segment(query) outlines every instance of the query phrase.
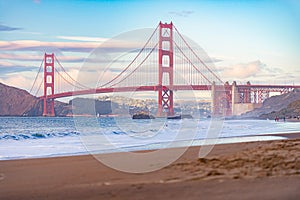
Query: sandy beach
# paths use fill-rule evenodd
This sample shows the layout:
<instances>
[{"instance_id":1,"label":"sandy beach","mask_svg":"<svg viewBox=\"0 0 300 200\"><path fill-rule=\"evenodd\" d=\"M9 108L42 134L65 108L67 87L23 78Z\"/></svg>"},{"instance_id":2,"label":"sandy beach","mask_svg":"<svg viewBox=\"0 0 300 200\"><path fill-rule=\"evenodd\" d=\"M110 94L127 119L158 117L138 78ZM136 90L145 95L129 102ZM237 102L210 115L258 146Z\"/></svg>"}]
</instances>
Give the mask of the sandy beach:
<instances>
[{"instance_id":1,"label":"sandy beach","mask_svg":"<svg viewBox=\"0 0 300 200\"><path fill-rule=\"evenodd\" d=\"M109 168L102 164L91 155L62 157L0 161L0 199L299 199L300 193L300 133L284 135L290 139L283 140L216 145L210 154L204 158L198 158L199 147L190 147L179 160L158 171L142 174L132 174L120 172ZM114 153L109 156L122 156L122 153ZM170 149L170 155L174 149Z\"/></svg>"}]
</instances>

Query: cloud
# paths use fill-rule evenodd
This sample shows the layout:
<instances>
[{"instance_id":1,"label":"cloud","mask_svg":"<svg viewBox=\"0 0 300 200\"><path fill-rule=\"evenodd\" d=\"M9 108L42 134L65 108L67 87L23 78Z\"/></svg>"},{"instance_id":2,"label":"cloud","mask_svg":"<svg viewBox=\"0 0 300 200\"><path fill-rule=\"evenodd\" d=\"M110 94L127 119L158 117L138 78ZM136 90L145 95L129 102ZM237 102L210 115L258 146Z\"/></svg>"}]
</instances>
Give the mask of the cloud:
<instances>
[{"instance_id":1,"label":"cloud","mask_svg":"<svg viewBox=\"0 0 300 200\"><path fill-rule=\"evenodd\" d=\"M0 66L4 67L8 67L13 66L15 65L11 63L6 61L1 61L0 59Z\"/></svg>"},{"instance_id":2,"label":"cloud","mask_svg":"<svg viewBox=\"0 0 300 200\"><path fill-rule=\"evenodd\" d=\"M77 36L57 36L57 38L67 40L77 41L92 42L103 42L108 40L107 38L93 37Z\"/></svg>"},{"instance_id":3,"label":"cloud","mask_svg":"<svg viewBox=\"0 0 300 200\"><path fill-rule=\"evenodd\" d=\"M90 52L96 48L103 51L112 52L117 52L121 51L122 52L142 47L143 44L139 42L125 41L115 40L111 40L102 44L98 42L46 42L34 40L18 40L16 41L0 41L0 50L5 51L43 51L41 52L50 51L54 51L58 50L72 52Z\"/></svg>"},{"instance_id":4,"label":"cloud","mask_svg":"<svg viewBox=\"0 0 300 200\"><path fill-rule=\"evenodd\" d=\"M88 52L98 47L99 45L98 43L92 42L84 42L86 43L80 42L45 42L33 40L19 40L17 41L0 41L0 50L9 51L17 51L15 50L22 51L43 51L41 52L52 50L59 49L63 51L82 52Z\"/></svg>"},{"instance_id":5,"label":"cloud","mask_svg":"<svg viewBox=\"0 0 300 200\"><path fill-rule=\"evenodd\" d=\"M206 63L214 63L224 61L222 59L213 57L209 57L211 58L206 61L207 60L202 60Z\"/></svg>"},{"instance_id":6,"label":"cloud","mask_svg":"<svg viewBox=\"0 0 300 200\"><path fill-rule=\"evenodd\" d=\"M44 55L37 55L23 54L7 53L4 53L0 54L0 66L1 64L1 59L9 60L20 61L42 61ZM56 55L59 61L64 62L83 62L85 58L84 57L76 56L68 56Z\"/></svg>"},{"instance_id":7,"label":"cloud","mask_svg":"<svg viewBox=\"0 0 300 200\"><path fill-rule=\"evenodd\" d=\"M21 30L21 28L12 27L1 24L0 25L0 31L10 31Z\"/></svg>"},{"instance_id":8,"label":"cloud","mask_svg":"<svg viewBox=\"0 0 300 200\"><path fill-rule=\"evenodd\" d=\"M23 66L14 66L7 68L9 67L4 67L0 66L0 70L1 74L0 77L4 77L8 74L19 72L31 71L32 70L37 70L37 67L26 67L26 68Z\"/></svg>"},{"instance_id":9,"label":"cloud","mask_svg":"<svg viewBox=\"0 0 300 200\"><path fill-rule=\"evenodd\" d=\"M7 63L2 61L0 61L0 77L5 77L9 74L19 72L23 72L30 71L34 70L37 71L37 67L31 66L25 66L15 65L11 63Z\"/></svg>"},{"instance_id":10,"label":"cloud","mask_svg":"<svg viewBox=\"0 0 300 200\"><path fill-rule=\"evenodd\" d=\"M37 69L37 67L34 67L26 65L21 65L23 66L16 64L14 64L14 63L2 60L0 60L0 69L1 75L2 77L4 73L7 73L23 71L29 71L33 69Z\"/></svg>"},{"instance_id":11,"label":"cloud","mask_svg":"<svg viewBox=\"0 0 300 200\"><path fill-rule=\"evenodd\" d=\"M177 11L170 11L169 14L180 17L187 17L193 13L195 12L193 11L184 10L180 11L179 12Z\"/></svg>"},{"instance_id":12,"label":"cloud","mask_svg":"<svg viewBox=\"0 0 300 200\"><path fill-rule=\"evenodd\" d=\"M252 77L258 74L265 66L265 64L261 63L261 61L257 60L259 61L252 61L254 62L236 64L236 65L229 67L223 69L222 74L223 76L228 77L232 77L240 79L243 79Z\"/></svg>"},{"instance_id":13,"label":"cloud","mask_svg":"<svg viewBox=\"0 0 300 200\"><path fill-rule=\"evenodd\" d=\"M30 89L33 82L33 79L30 77L28 77L23 74L12 74L12 75L4 77L0 77L0 82L5 84L8 85L23 89L29 90Z\"/></svg>"},{"instance_id":14,"label":"cloud","mask_svg":"<svg viewBox=\"0 0 300 200\"><path fill-rule=\"evenodd\" d=\"M247 63L242 63L236 64L232 66L226 67L217 67L219 68L219 72L221 75L221 79L224 81L235 81L233 80L239 81L246 82L244 81L259 82L267 82L274 83L272 82L281 83L284 81L293 82L299 82L298 79L299 75L291 73L289 73L279 68L275 67L268 66L268 65L263 63L259 60L256 61L254 61Z\"/></svg>"}]
</instances>

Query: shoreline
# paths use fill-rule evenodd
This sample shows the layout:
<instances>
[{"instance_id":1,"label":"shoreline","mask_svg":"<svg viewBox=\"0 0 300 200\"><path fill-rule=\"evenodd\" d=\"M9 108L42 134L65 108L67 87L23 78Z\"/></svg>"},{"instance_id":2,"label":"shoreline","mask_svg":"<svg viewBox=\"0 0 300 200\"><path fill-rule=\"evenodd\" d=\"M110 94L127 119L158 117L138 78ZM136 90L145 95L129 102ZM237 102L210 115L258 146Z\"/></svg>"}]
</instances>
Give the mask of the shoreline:
<instances>
[{"instance_id":1,"label":"shoreline","mask_svg":"<svg viewBox=\"0 0 300 200\"><path fill-rule=\"evenodd\" d=\"M282 134L290 139L281 140L224 144L217 144L206 158L198 158L199 147L190 147L177 161L162 169L154 172L141 174L132 174L116 171L102 164L90 155L71 156L0 161L0 199L122 199L199 199L199 195L204 199L251 199L255 198L266 199L297 199L300 194L299 188L300 182L300 133L293 135ZM122 157L122 153L113 153L106 155ZM169 149L170 155L175 149ZM253 189L257 190L254 194Z\"/></svg>"},{"instance_id":2,"label":"shoreline","mask_svg":"<svg viewBox=\"0 0 300 200\"><path fill-rule=\"evenodd\" d=\"M285 133L280 132L276 133L270 133L254 135L235 136L233 137L221 137L216 139L219 140L225 140L225 142L221 143L211 144L209 143L204 145L199 143L205 141L216 140L213 138L202 139L192 141L198 143L199 144L192 145L187 148L193 147L198 148L202 146L209 145L218 145L233 144L253 142L274 141L290 139L300 138L300 132L296 131L293 132L289 132ZM83 156L92 155L95 153L85 152L79 152L77 153L61 154L40 156L24 157L16 157L6 158L4 159L0 158L0 161L5 161L22 160L33 159L54 158L66 157L77 156ZM114 151L113 150L105 152L97 153L103 155L107 154L122 153L122 151ZM160 150L156 148L152 149L144 150L139 150L127 151L130 152L136 152L153 151ZM179 145L178 147L174 147L166 148L167 149L186 148L186 146L181 146ZM244 138L248 138L248 140L244 141L237 141L237 139L242 139ZM255 139L253 140L249 140L249 138L255 138L260 136L260 140ZM273 137L275 138L267 139L263 139L266 137ZM178 143L182 142L186 142L184 141L178 141ZM232 140L234 141L229 141Z\"/></svg>"}]
</instances>

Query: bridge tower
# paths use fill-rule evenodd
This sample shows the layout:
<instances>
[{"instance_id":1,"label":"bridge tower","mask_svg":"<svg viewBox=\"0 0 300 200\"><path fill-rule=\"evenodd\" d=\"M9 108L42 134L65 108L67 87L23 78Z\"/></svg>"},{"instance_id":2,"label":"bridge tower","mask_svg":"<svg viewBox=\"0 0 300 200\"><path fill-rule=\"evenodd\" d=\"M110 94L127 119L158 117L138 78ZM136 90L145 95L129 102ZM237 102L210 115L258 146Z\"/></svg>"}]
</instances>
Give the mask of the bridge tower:
<instances>
[{"instance_id":1,"label":"bridge tower","mask_svg":"<svg viewBox=\"0 0 300 200\"><path fill-rule=\"evenodd\" d=\"M50 54L46 54L45 52L44 57L44 92L43 111L43 116L55 116L54 107L54 100L52 97L54 94L54 53Z\"/></svg>"},{"instance_id":2,"label":"bridge tower","mask_svg":"<svg viewBox=\"0 0 300 200\"><path fill-rule=\"evenodd\" d=\"M159 25L159 43L158 56L159 66L158 93L158 116L162 116L166 114L170 116L174 115L173 102L173 89L172 91L173 85L173 26L172 22L169 24L166 23L164 24L160 22ZM164 85L168 85L167 87Z\"/></svg>"}]
</instances>

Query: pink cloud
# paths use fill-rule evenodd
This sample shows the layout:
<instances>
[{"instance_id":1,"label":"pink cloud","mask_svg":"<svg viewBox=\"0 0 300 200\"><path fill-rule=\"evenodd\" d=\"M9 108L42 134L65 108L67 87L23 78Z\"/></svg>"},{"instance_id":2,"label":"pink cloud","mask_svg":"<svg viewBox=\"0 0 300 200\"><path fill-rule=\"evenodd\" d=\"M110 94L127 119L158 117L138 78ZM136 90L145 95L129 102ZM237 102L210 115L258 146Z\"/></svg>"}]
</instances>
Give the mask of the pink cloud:
<instances>
[{"instance_id":1,"label":"pink cloud","mask_svg":"<svg viewBox=\"0 0 300 200\"><path fill-rule=\"evenodd\" d=\"M32 78L27 77L20 74L14 74L13 76L9 76L4 78L0 78L0 82L5 84L8 85L28 90L31 86L33 81Z\"/></svg>"},{"instance_id":2,"label":"pink cloud","mask_svg":"<svg viewBox=\"0 0 300 200\"><path fill-rule=\"evenodd\" d=\"M10 67L15 65L10 62L0 60L0 66L6 67ZM0 56L1 56L1 55L0 54Z\"/></svg>"},{"instance_id":3,"label":"pink cloud","mask_svg":"<svg viewBox=\"0 0 300 200\"><path fill-rule=\"evenodd\" d=\"M43 59L43 54L37 55L39 54L34 55L28 54L23 54L7 53L4 53L0 54L0 66L2 62L6 62L5 61L1 61L1 59L9 60L20 61L42 61ZM56 55L59 61L66 62L84 62L82 61L86 58L79 56L66 56Z\"/></svg>"},{"instance_id":4,"label":"pink cloud","mask_svg":"<svg viewBox=\"0 0 300 200\"><path fill-rule=\"evenodd\" d=\"M100 43L94 42L45 42L33 40L19 40L17 41L0 41L0 50L7 51L17 50L22 51L44 51L54 49L59 49L63 51L84 52L88 52L98 47Z\"/></svg>"},{"instance_id":5,"label":"pink cloud","mask_svg":"<svg viewBox=\"0 0 300 200\"><path fill-rule=\"evenodd\" d=\"M242 63L227 67L222 70L222 76L235 78L239 79L243 79L252 77L258 75L262 70L265 66L265 64L261 63L261 61L257 60L259 61L255 61L247 63Z\"/></svg>"},{"instance_id":6,"label":"pink cloud","mask_svg":"<svg viewBox=\"0 0 300 200\"><path fill-rule=\"evenodd\" d=\"M98 48L117 51L123 51L127 49L138 48L142 47L143 43L131 41L125 41L112 39L108 41L110 42L103 42L105 43L97 42L46 42L34 40L29 40L7 41L0 41L0 50L5 51L43 51L41 52L50 51L54 51L61 50L59 51L78 52L90 52L95 49Z\"/></svg>"},{"instance_id":7,"label":"pink cloud","mask_svg":"<svg viewBox=\"0 0 300 200\"><path fill-rule=\"evenodd\" d=\"M249 80L251 82L265 82L274 83L275 80L277 83L290 82L298 82L298 77L297 72L293 73L295 74L289 73L277 67L269 66L268 65L261 62L262 61L256 60L258 61L254 61L247 63L241 63L237 64L227 67L217 67L219 68L219 72L221 75L222 80L227 81L239 81L244 82Z\"/></svg>"}]
</instances>

